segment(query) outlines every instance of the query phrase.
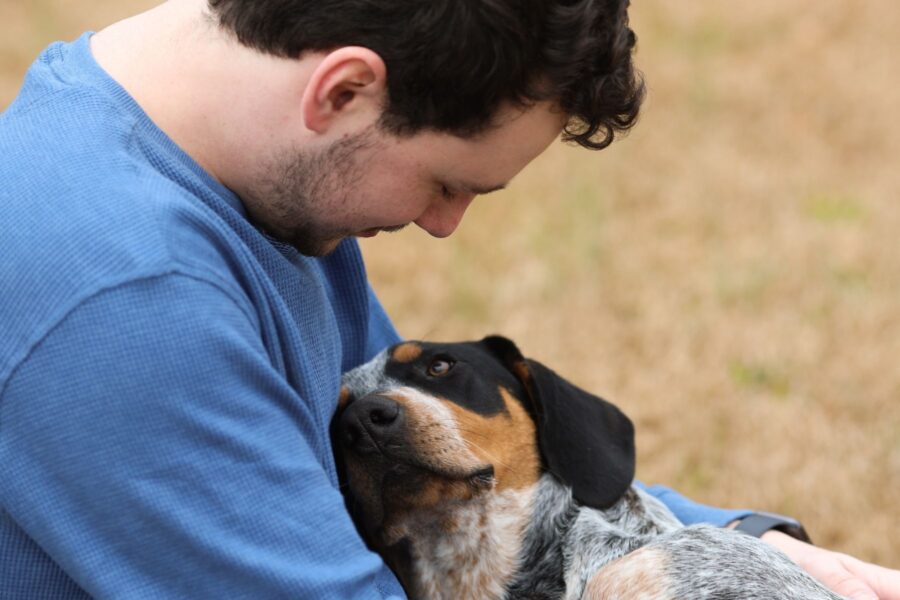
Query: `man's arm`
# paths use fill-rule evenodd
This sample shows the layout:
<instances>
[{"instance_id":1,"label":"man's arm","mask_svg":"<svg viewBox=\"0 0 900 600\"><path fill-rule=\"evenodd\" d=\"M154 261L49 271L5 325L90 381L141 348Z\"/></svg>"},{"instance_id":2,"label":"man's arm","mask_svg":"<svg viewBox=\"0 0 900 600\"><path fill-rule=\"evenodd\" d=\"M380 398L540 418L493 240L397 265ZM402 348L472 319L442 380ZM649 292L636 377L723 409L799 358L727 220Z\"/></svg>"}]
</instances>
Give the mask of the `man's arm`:
<instances>
[{"instance_id":1,"label":"man's arm","mask_svg":"<svg viewBox=\"0 0 900 600\"><path fill-rule=\"evenodd\" d=\"M900 600L900 571L869 564L844 554L817 547L776 530L764 532L761 538L780 550L811 575L837 593L855 600ZM662 502L686 525L705 523L725 527L734 527L745 517L756 513L748 510L728 510L706 506L692 501L666 487L657 485L649 487L638 484Z\"/></svg>"},{"instance_id":2,"label":"man's arm","mask_svg":"<svg viewBox=\"0 0 900 600\"><path fill-rule=\"evenodd\" d=\"M723 527L754 512L746 509L724 509L712 507L695 502L683 496L670 488L659 485L647 486L637 481L637 485L662 502L685 525L704 523Z\"/></svg>"},{"instance_id":3,"label":"man's arm","mask_svg":"<svg viewBox=\"0 0 900 600\"><path fill-rule=\"evenodd\" d=\"M53 329L17 369L0 396L0 502L17 524L89 594L99 597L155 597L264 598L273 597L354 598L402 597L402 590L379 558L364 547L325 468L330 450L314 427L309 408L273 367L259 338L253 310L239 295L208 282L181 275L168 275L123 284L84 301Z\"/></svg>"}]
</instances>

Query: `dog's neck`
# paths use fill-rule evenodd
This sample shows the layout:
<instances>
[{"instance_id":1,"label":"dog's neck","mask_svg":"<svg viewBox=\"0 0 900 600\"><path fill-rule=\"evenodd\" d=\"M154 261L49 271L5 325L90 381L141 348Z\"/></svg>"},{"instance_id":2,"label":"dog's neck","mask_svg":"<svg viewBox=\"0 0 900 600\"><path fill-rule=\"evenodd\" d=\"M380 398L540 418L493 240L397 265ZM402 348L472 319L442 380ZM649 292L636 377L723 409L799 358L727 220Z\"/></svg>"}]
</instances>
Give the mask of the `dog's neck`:
<instances>
[{"instance_id":1,"label":"dog's neck","mask_svg":"<svg viewBox=\"0 0 900 600\"><path fill-rule=\"evenodd\" d=\"M412 512L402 522L404 545L403 552L386 553L395 560L389 560L412 598L457 599L461 598L500 599L505 598L507 587L518 571L521 550L525 533L532 517L533 498L539 483L527 488L486 493L483 497L463 502L448 504L437 511L433 508L421 513Z\"/></svg>"},{"instance_id":2,"label":"dog's neck","mask_svg":"<svg viewBox=\"0 0 900 600\"><path fill-rule=\"evenodd\" d=\"M679 527L678 522L663 505L645 493L633 488L606 511L583 507L572 498L571 489L546 473L537 484L527 488L487 494L474 500L449 503L437 509L409 513L394 529L394 538L404 542L383 552L412 598L456 599L461 598L497 599L523 597L560 597L569 588L581 588L585 582L571 581L572 564L565 557L564 547L574 547L569 537L574 527L579 544L607 548L610 561L645 543L646 536Z\"/></svg>"},{"instance_id":3,"label":"dog's neck","mask_svg":"<svg viewBox=\"0 0 900 600\"><path fill-rule=\"evenodd\" d=\"M584 506L574 499L570 488L551 475L545 473L539 484L539 490L535 497L530 525L525 534L523 552L518 574L508 587L508 598L549 598L580 597L586 581L585 577L598 567L646 543L649 537L681 526L671 513L658 501L633 486L613 505L605 510ZM583 565L580 561L587 557L591 559L591 566ZM596 552L603 548L602 556Z\"/></svg>"}]
</instances>

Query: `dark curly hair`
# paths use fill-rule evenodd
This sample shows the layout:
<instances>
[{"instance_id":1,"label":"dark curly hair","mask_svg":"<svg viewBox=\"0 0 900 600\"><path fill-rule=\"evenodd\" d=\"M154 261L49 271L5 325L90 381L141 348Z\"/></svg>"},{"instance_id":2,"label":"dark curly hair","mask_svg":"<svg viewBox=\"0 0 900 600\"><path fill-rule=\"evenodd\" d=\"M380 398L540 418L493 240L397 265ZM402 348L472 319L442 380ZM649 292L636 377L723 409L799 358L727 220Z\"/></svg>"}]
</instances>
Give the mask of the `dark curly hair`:
<instances>
[{"instance_id":1,"label":"dark curly hair","mask_svg":"<svg viewBox=\"0 0 900 600\"><path fill-rule=\"evenodd\" d=\"M350 45L367 47L382 56L388 72L388 99L380 123L395 134L409 134L426 128L467 137L488 128L499 106L506 101L523 107L537 101L554 100L569 117L563 139L594 149L604 148L635 123L644 94L644 83L631 62L636 36L628 25L628 0L209 0L210 8L222 27L234 33L242 44L274 55L297 58L305 51L326 51Z\"/></svg>"}]
</instances>

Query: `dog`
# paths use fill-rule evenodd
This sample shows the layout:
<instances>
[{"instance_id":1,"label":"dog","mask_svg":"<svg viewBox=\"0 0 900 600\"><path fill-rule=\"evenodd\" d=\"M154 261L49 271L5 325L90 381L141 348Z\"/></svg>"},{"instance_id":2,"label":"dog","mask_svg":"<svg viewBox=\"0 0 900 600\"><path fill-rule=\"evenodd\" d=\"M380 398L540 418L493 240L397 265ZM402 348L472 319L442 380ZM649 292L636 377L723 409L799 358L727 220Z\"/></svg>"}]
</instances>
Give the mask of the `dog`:
<instances>
[{"instance_id":1,"label":"dog","mask_svg":"<svg viewBox=\"0 0 900 600\"><path fill-rule=\"evenodd\" d=\"M684 527L662 503L632 484L635 465L634 432L631 421L614 405L579 388L536 361L524 358L513 342L497 335L475 342L447 343L405 342L392 347L345 375L332 430L340 475L346 481L348 504L363 538L392 568L411 598L467 600L508 599L696 599L835 600L840 598L812 579L783 554L755 537L707 525Z\"/></svg>"}]
</instances>

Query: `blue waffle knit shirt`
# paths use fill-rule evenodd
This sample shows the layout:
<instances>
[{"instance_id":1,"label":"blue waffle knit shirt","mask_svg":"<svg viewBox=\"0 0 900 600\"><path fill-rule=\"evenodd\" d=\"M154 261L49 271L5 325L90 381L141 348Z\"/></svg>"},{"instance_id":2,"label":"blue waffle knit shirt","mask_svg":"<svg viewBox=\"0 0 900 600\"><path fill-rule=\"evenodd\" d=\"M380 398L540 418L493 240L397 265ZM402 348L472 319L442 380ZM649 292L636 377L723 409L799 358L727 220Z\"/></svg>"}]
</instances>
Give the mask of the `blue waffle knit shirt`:
<instances>
[{"instance_id":1,"label":"blue waffle knit shirt","mask_svg":"<svg viewBox=\"0 0 900 600\"><path fill-rule=\"evenodd\" d=\"M92 59L88 33L71 44L54 43L35 61L15 102L0 117L0 464L0 599L108 598L403 598L402 589L378 556L366 550L343 506L328 434L341 374L400 339L368 285L358 245L349 239L327 258L311 259L265 236L247 220L240 200L179 149ZM725 523L747 513L698 506L664 487L649 488L687 522Z\"/></svg>"}]
</instances>

